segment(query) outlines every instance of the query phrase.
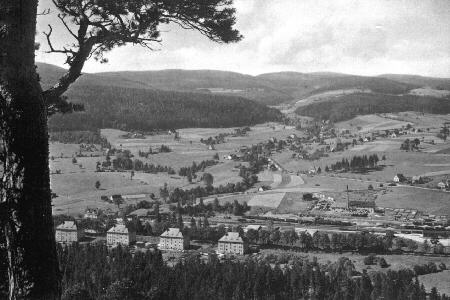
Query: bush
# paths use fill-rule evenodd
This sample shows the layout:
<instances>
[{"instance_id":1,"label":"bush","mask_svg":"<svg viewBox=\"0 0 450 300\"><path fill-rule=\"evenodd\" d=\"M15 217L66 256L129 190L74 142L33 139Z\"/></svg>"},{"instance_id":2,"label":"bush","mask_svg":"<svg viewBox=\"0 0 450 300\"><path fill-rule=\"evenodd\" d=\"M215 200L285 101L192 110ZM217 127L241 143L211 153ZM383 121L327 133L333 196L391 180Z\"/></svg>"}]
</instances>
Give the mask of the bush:
<instances>
[{"instance_id":1,"label":"bush","mask_svg":"<svg viewBox=\"0 0 450 300\"><path fill-rule=\"evenodd\" d=\"M386 261L382 256L380 259L379 257L378 263L381 268L387 268L389 266Z\"/></svg>"}]
</instances>

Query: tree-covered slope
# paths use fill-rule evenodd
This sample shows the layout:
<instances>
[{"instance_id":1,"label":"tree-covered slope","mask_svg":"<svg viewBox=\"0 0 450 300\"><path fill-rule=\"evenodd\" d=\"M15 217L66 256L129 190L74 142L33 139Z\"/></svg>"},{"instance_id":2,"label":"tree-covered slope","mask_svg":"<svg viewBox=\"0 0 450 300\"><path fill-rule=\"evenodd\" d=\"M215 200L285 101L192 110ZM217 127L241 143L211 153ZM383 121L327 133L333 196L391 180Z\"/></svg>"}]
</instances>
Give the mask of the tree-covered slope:
<instances>
[{"instance_id":1,"label":"tree-covered slope","mask_svg":"<svg viewBox=\"0 0 450 300\"><path fill-rule=\"evenodd\" d=\"M397 74L384 74L379 76L380 77L385 78L396 81L414 85L422 87L430 87L435 89L444 90L450 90L450 78L445 78L427 77L415 75Z\"/></svg>"},{"instance_id":2,"label":"tree-covered slope","mask_svg":"<svg viewBox=\"0 0 450 300\"><path fill-rule=\"evenodd\" d=\"M396 81L384 78L359 76L334 73L308 73L286 72L281 72L277 73L269 73L256 76L260 79L265 81L269 85L275 86L280 90L297 98L305 97L324 92L336 90L341 90L356 89L365 90L376 93L391 94L401 94L406 93L410 90L419 87L415 85Z\"/></svg>"},{"instance_id":3,"label":"tree-covered slope","mask_svg":"<svg viewBox=\"0 0 450 300\"><path fill-rule=\"evenodd\" d=\"M414 111L437 114L446 114L450 113L450 99L441 98L425 97L410 95L388 95L364 93L352 94L335 97L329 101L323 101L302 106L296 109L297 114L328 120L336 122L350 119L358 115L395 112Z\"/></svg>"},{"instance_id":4,"label":"tree-covered slope","mask_svg":"<svg viewBox=\"0 0 450 300\"><path fill-rule=\"evenodd\" d=\"M182 92L173 92L157 90L129 88L108 86L85 86L81 88L73 88L66 94L71 101L85 104L85 112L51 116L49 123L49 128L54 131L71 130L91 130L101 128L117 128L129 130L134 129L144 130L192 127L231 127L249 125L271 121L281 120L282 116L280 111L241 97Z\"/></svg>"}]
</instances>

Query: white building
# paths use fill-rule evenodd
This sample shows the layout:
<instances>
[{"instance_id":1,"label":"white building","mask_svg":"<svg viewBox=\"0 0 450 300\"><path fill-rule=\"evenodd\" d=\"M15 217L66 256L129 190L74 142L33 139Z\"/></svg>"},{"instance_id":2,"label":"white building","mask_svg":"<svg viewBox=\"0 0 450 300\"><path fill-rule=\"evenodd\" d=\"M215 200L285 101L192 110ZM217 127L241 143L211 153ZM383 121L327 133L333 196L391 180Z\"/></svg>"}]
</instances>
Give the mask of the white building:
<instances>
[{"instance_id":1,"label":"white building","mask_svg":"<svg viewBox=\"0 0 450 300\"><path fill-rule=\"evenodd\" d=\"M243 230L245 234L249 229L250 231L250 229L258 231L262 229L262 226L260 225L252 225L254 224L246 226Z\"/></svg>"},{"instance_id":2,"label":"white building","mask_svg":"<svg viewBox=\"0 0 450 300\"><path fill-rule=\"evenodd\" d=\"M229 232L223 236L218 242L218 246L217 253L230 254L244 255L247 251L248 246L245 240L243 240L240 236L238 232Z\"/></svg>"},{"instance_id":3,"label":"white building","mask_svg":"<svg viewBox=\"0 0 450 300\"><path fill-rule=\"evenodd\" d=\"M61 243L69 243L78 242L83 236L83 231L77 227L77 226L74 221L65 221L64 223L56 227L55 236L56 242Z\"/></svg>"},{"instance_id":4,"label":"white building","mask_svg":"<svg viewBox=\"0 0 450 300\"><path fill-rule=\"evenodd\" d=\"M119 244L128 246L129 245L135 242L136 242L136 232L128 229L125 225L121 224L119 224L107 230L107 245L110 247L119 245Z\"/></svg>"},{"instance_id":5,"label":"white building","mask_svg":"<svg viewBox=\"0 0 450 300\"><path fill-rule=\"evenodd\" d=\"M84 218L87 219L97 219L98 217L98 211L94 209L87 209L84 215Z\"/></svg>"},{"instance_id":6,"label":"white building","mask_svg":"<svg viewBox=\"0 0 450 300\"><path fill-rule=\"evenodd\" d=\"M445 189L447 187L445 183L443 182L439 182L437 185L438 188L441 189Z\"/></svg>"},{"instance_id":7,"label":"white building","mask_svg":"<svg viewBox=\"0 0 450 300\"><path fill-rule=\"evenodd\" d=\"M160 241L158 247L159 249L164 250L172 250L181 251L187 249L189 246L189 239L188 237L183 235L183 233L178 229L180 228L170 228L164 232L160 237Z\"/></svg>"}]
</instances>

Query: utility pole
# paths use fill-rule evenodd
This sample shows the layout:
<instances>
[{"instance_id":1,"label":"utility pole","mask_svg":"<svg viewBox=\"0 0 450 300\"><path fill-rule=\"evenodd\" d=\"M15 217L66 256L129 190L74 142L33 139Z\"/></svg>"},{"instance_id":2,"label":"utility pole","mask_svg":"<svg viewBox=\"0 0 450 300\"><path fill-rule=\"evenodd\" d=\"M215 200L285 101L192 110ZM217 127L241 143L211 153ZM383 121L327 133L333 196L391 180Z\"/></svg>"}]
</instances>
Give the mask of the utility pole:
<instances>
[{"instance_id":1,"label":"utility pole","mask_svg":"<svg viewBox=\"0 0 450 300\"><path fill-rule=\"evenodd\" d=\"M348 184L347 187L347 208L349 211L349 193Z\"/></svg>"}]
</instances>

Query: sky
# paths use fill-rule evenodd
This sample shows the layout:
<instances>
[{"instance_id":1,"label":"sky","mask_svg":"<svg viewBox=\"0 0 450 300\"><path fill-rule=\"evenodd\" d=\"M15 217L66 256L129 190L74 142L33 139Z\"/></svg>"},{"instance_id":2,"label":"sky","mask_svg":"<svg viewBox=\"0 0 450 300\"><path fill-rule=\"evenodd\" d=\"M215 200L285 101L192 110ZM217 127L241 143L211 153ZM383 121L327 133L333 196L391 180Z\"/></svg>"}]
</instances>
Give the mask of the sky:
<instances>
[{"instance_id":1,"label":"sky","mask_svg":"<svg viewBox=\"0 0 450 300\"><path fill-rule=\"evenodd\" d=\"M115 49L107 54L109 62L102 65L92 59L87 62L83 71L87 73L126 70L197 69L208 69L232 71L254 75L264 73L284 71L309 72L337 72L369 76L389 73L418 75L450 78L450 0L235 0L234 5L237 10L237 27L245 38L241 42L232 44L218 44L212 42L197 32L190 30L184 30L174 25L164 27L161 36L162 44L155 45L156 51L151 51L143 47L129 45ZM42 32L48 30L47 24L51 24L54 29L53 38L55 45L63 45L73 42L57 17L57 9L52 6L50 0L39 0L39 11L50 7L51 14L38 17L37 32L37 40L42 44L36 55L36 60L66 67L64 55L46 53L48 47Z\"/></svg>"}]
</instances>

